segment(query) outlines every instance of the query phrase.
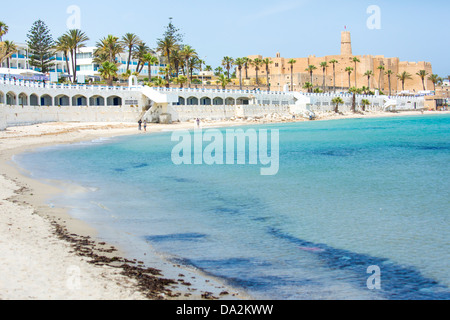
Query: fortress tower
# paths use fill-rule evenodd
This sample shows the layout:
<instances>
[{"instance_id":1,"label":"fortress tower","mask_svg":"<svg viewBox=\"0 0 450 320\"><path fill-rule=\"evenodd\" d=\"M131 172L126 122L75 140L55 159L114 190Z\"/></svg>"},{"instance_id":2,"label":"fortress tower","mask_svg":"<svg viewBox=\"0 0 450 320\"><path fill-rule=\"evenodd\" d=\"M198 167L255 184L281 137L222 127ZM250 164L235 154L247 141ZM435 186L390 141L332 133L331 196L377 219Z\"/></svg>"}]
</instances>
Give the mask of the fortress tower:
<instances>
[{"instance_id":1,"label":"fortress tower","mask_svg":"<svg viewBox=\"0 0 450 320\"><path fill-rule=\"evenodd\" d=\"M352 48L351 39L351 35L349 31L343 31L341 35L341 55L346 56L352 55Z\"/></svg>"}]
</instances>

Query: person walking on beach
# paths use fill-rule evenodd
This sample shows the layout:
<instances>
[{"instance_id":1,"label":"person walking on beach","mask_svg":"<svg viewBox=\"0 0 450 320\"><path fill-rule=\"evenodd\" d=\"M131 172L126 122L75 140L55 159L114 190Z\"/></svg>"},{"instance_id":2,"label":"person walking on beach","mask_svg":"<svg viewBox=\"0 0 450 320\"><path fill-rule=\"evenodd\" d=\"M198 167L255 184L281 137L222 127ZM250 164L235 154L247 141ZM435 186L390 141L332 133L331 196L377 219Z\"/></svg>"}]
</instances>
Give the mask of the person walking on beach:
<instances>
[{"instance_id":1,"label":"person walking on beach","mask_svg":"<svg viewBox=\"0 0 450 320\"><path fill-rule=\"evenodd\" d=\"M144 131L147 132L147 120L144 120Z\"/></svg>"},{"instance_id":2,"label":"person walking on beach","mask_svg":"<svg viewBox=\"0 0 450 320\"><path fill-rule=\"evenodd\" d=\"M138 127L140 132L142 129L142 121L141 118L138 122Z\"/></svg>"},{"instance_id":3,"label":"person walking on beach","mask_svg":"<svg viewBox=\"0 0 450 320\"><path fill-rule=\"evenodd\" d=\"M196 123L197 123L197 127L200 127L200 120L201 119L197 118Z\"/></svg>"}]
</instances>

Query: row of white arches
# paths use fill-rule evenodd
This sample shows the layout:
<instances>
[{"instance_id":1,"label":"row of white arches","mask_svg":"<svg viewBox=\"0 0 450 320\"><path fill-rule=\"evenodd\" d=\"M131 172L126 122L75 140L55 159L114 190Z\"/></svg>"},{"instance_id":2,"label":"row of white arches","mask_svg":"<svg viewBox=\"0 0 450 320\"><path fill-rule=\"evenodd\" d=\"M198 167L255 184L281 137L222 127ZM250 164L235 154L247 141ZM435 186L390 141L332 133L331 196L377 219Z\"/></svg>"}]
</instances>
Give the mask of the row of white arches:
<instances>
[{"instance_id":1,"label":"row of white arches","mask_svg":"<svg viewBox=\"0 0 450 320\"><path fill-rule=\"evenodd\" d=\"M198 98L193 96L186 98L180 96L178 101L178 105L203 105L207 106L216 105L248 105L250 100L249 99L244 97L235 99L230 97L225 99L218 97L214 98L206 97Z\"/></svg>"},{"instance_id":2,"label":"row of white arches","mask_svg":"<svg viewBox=\"0 0 450 320\"><path fill-rule=\"evenodd\" d=\"M99 95L95 95L88 97L80 94L72 96L61 94L53 97L48 94L38 95L34 93L28 96L27 94L23 92L17 95L17 94L11 91L5 94L0 90L0 104L3 104L13 106L17 105L22 106L121 106L123 101L121 97L114 95L105 98L105 97Z\"/></svg>"}]
</instances>

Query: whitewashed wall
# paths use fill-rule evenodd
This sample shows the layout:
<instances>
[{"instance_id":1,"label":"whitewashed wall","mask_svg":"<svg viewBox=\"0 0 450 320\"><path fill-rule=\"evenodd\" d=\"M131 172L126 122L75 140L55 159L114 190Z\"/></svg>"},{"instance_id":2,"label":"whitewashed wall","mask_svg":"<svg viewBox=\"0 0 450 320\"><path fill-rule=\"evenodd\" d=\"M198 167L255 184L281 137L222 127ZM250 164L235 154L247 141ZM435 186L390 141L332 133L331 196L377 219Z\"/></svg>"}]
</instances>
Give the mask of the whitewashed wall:
<instances>
[{"instance_id":1,"label":"whitewashed wall","mask_svg":"<svg viewBox=\"0 0 450 320\"><path fill-rule=\"evenodd\" d=\"M0 130L13 126L28 125L49 122L137 122L142 113L142 109L138 107L124 106L65 106L61 107L55 106L12 106L0 105Z\"/></svg>"}]
</instances>

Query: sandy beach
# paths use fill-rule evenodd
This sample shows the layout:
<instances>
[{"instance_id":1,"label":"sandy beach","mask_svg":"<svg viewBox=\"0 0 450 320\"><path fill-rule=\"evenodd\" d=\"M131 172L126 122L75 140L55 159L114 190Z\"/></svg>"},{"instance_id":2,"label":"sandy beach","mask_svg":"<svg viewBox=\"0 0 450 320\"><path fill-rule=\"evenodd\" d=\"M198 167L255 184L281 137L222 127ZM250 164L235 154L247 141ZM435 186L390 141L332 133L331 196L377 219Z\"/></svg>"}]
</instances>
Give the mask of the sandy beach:
<instances>
[{"instance_id":1,"label":"sandy beach","mask_svg":"<svg viewBox=\"0 0 450 320\"><path fill-rule=\"evenodd\" d=\"M227 286L219 280L203 274L197 270L192 270L163 260L156 266L144 266L138 261L126 256L121 250L103 242L96 238L96 231L88 225L71 217L65 208L52 208L45 202L49 197L60 192L57 188L32 179L12 162L13 156L33 149L51 145L73 143L107 137L138 134L137 125L132 123L47 123L23 127L12 127L0 133L0 300L124 300L167 299L222 299L229 300L249 298L243 292ZM416 115L423 115L420 111L402 113L375 113L340 115L328 114L318 115L318 120ZM179 123L170 125L150 125L146 134L157 132L193 128L195 123ZM261 120L214 122L203 123L203 127L219 127L265 123ZM442 114L450 112L425 112L424 114Z\"/></svg>"}]
</instances>

